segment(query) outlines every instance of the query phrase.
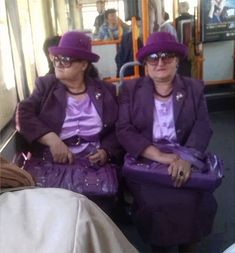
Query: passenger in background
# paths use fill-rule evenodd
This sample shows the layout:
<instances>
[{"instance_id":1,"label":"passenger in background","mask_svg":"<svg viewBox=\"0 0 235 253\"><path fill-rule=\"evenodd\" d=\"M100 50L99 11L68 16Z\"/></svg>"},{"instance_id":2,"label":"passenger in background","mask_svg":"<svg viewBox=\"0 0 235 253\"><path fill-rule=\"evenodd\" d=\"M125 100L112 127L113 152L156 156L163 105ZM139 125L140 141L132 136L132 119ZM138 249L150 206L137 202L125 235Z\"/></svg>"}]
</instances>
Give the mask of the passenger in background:
<instances>
[{"instance_id":1,"label":"passenger in background","mask_svg":"<svg viewBox=\"0 0 235 253\"><path fill-rule=\"evenodd\" d=\"M179 15L175 20L176 27L178 39L179 39L179 42L184 43L189 49L188 57L180 60L179 68L178 69L178 73L182 75L191 77L192 75L192 63L194 59L195 56L193 47L194 43L194 15L192 15L188 13L189 9L189 5L188 1L184 1L179 3ZM187 20L188 20L188 24L183 24L181 23Z\"/></svg>"},{"instance_id":2,"label":"passenger in background","mask_svg":"<svg viewBox=\"0 0 235 253\"><path fill-rule=\"evenodd\" d=\"M95 19L94 25L95 29L93 36L94 36L94 39L98 36L99 32L99 30L100 26L104 23L105 19L104 15L105 11L105 0L98 0L97 2L96 0L96 5L97 11L99 14Z\"/></svg>"},{"instance_id":3,"label":"passenger in background","mask_svg":"<svg viewBox=\"0 0 235 253\"><path fill-rule=\"evenodd\" d=\"M196 252L194 243L198 242L211 231L217 207L216 202L211 192L201 192L183 187L192 173L191 163L174 152L169 153L160 149L159 145L166 143L170 145L180 145L188 150L192 149L203 154L206 150L212 134L204 93L204 82L184 77L177 74L177 67L180 58L186 57L187 51L185 46L177 42L174 36L169 33L161 32L154 32L149 37L145 46L138 51L137 57L140 62L145 64L148 76L142 78L125 81L121 88L119 108L119 118L116 125L118 140L128 153L132 155L135 163L131 159L130 163L137 167L144 163L146 159L165 165L172 183L172 187L149 182L139 173L139 180L131 181L127 174L125 178L135 201L135 219L138 230L144 240L152 245L153 252L172 252L172 247L178 247L180 252ZM135 173L138 173L136 168Z\"/></svg>"},{"instance_id":4,"label":"passenger in background","mask_svg":"<svg viewBox=\"0 0 235 253\"><path fill-rule=\"evenodd\" d=\"M50 37L45 40L43 46L43 50L47 59L48 63L49 70L47 74L51 74L56 72L55 71L53 64L51 60L51 57L48 50L49 47L56 46L58 45L61 38L61 36L57 35Z\"/></svg>"},{"instance_id":5,"label":"passenger in background","mask_svg":"<svg viewBox=\"0 0 235 253\"><path fill-rule=\"evenodd\" d=\"M121 68L125 63L133 61L133 51L132 36L132 32L126 33L128 34L123 35L122 39L117 51L117 55L116 55L115 59L117 66L117 76L118 78L120 73L119 73ZM124 76L129 76L134 74L134 67L128 67L125 71ZM138 48L142 47L143 45L141 38L138 38L137 40ZM144 74L144 68L141 66L139 66L140 75L143 76Z\"/></svg>"},{"instance_id":6,"label":"passenger in background","mask_svg":"<svg viewBox=\"0 0 235 253\"><path fill-rule=\"evenodd\" d=\"M162 1L154 0L149 0L148 8L149 18L149 30L151 34L153 31L157 31L156 29L156 25L160 23L161 16L163 5ZM141 7L141 1L139 0L140 4Z\"/></svg>"},{"instance_id":7,"label":"passenger in background","mask_svg":"<svg viewBox=\"0 0 235 253\"><path fill-rule=\"evenodd\" d=\"M166 32L172 34L176 39L178 41L177 33L175 28L169 19L169 15L163 8L162 13L162 17L159 25L157 22L157 19L156 22L155 21L154 26L153 31L156 32L156 31L161 32Z\"/></svg>"},{"instance_id":8,"label":"passenger in background","mask_svg":"<svg viewBox=\"0 0 235 253\"><path fill-rule=\"evenodd\" d=\"M118 109L116 98L116 90L114 85L105 83L97 78L97 74L92 63L99 61L99 56L95 54L91 51L91 41L89 37L82 32L72 31L63 35L58 46L50 47L49 52L52 56L53 64L55 68L55 75L47 75L36 80L36 87L31 96L19 103L16 113L16 127L20 134L23 135L32 147L31 152L33 157L41 158L45 160L53 161L56 164L65 165L59 168L64 168L64 188L71 189L75 191L80 192L73 184L77 181L72 182L66 179L73 178L73 174L77 171L91 168L94 173L97 169L110 163L116 163L121 160L122 151L117 141L115 133L115 123L117 119ZM43 186L46 184L40 176L35 175L37 184ZM103 180L112 183L108 177L113 175L104 174ZM46 166L41 168L37 163L35 167L40 167L42 173L47 170ZM54 170L55 178L58 177L57 172L59 171ZM57 185L46 185L53 187L57 187ZM81 175L77 180L83 176Z\"/></svg>"},{"instance_id":9,"label":"passenger in background","mask_svg":"<svg viewBox=\"0 0 235 253\"><path fill-rule=\"evenodd\" d=\"M126 63L134 60L133 57L133 49L132 32L125 33L122 37L121 41L117 50L117 54L115 58L115 59L117 66L117 77L119 77L119 73L122 66ZM140 20L137 21L138 29L138 33L139 35L137 39L137 44L138 48L141 48L143 45L141 33ZM129 76L134 74L134 67L128 67L125 71L124 76ZM139 68L140 74L142 77L144 74L144 69L141 65Z\"/></svg>"},{"instance_id":10,"label":"passenger in background","mask_svg":"<svg viewBox=\"0 0 235 253\"><path fill-rule=\"evenodd\" d=\"M175 24L177 31L178 29L178 27L179 21L183 20L187 20L189 19L194 20L194 15L192 15L188 12L189 10L189 5L188 1L182 1L184 2L179 2L179 15L175 20Z\"/></svg>"},{"instance_id":11,"label":"passenger in background","mask_svg":"<svg viewBox=\"0 0 235 253\"><path fill-rule=\"evenodd\" d=\"M105 11L105 23L100 27L99 32L98 39L103 40L116 40L122 37L122 35L127 33L129 31L130 27L123 22L116 14L116 10L114 9L109 9Z\"/></svg>"}]
</instances>

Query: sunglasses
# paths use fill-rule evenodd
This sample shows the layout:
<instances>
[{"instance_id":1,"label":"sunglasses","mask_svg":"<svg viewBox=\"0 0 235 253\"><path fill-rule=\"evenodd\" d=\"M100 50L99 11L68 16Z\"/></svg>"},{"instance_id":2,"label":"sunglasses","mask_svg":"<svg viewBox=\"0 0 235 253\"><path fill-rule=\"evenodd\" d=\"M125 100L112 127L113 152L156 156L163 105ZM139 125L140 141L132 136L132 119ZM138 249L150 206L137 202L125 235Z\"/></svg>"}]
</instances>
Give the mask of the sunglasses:
<instances>
[{"instance_id":1,"label":"sunglasses","mask_svg":"<svg viewBox=\"0 0 235 253\"><path fill-rule=\"evenodd\" d=\"M53 55L52 60L54 67L59 67L70 68L73 62L78 62L82 61L79 59L75 59L70 57L62 56L54 56Z\"/></svg>"},{"instance_id":2,"label":"sunglasses","mask_svg":"<svg viewBox=\"0 0 235 253\"><path fill-rule=\"evenodd\" d=\"M146 58L146 62L151 65L158 65L159 63L159 59L160 61L160 58L163 63L164 64L168 64L172 63L173 59L177 56L175 53L159 52L161 53L154 53L150 55Z\"/></svg>"}]
</instances>

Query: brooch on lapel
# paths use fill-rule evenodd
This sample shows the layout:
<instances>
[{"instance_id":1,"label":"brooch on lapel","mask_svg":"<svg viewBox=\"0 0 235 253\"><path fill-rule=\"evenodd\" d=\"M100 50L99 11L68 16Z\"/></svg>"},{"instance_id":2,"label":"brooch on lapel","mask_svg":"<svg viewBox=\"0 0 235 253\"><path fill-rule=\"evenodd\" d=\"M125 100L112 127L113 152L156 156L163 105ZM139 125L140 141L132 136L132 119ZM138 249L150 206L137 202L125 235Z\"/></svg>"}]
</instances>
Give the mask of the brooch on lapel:
<instances>
[{"instance_id":1,"label":"brooch on lapel","mask_svg":"<svg viewBox=\"0 0 235 253\"><path fill-rule=\"evenodd\" d=\"M101 97L101 93L99 92L95 92L95 96L96 100L99 100Z\"/></svg>"},{"instance_id":2,"label":"brooch on lapel","mask_svg":"<svg viewBox=\"0 0 235 253\"><path fill-rule=\"evenodd\" d=\"M183 98L183 94L181 92L177 92L176 97L177 102L178 101L182 99Z\"/></svg>"}]
</instances>

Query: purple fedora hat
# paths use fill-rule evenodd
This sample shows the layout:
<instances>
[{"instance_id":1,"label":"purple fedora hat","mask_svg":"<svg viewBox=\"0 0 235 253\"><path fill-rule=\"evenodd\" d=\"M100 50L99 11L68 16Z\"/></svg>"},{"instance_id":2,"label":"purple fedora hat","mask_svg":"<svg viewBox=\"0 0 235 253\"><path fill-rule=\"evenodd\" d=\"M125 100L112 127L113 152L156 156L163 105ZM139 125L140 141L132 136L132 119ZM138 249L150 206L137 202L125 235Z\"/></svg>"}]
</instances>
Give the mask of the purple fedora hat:
<instances>
[{"instance_id":1,"label":"purple fedora hat","mask_svg":"<svg viewBox=\"0 0 235 253\"><path fill-rule=\"evenodd\" d=\"M137 57L138 61L143 62L144 58L153 53L162 52L169 52L176 53L178 56L183 58L187 56L187 48L186 46L182 44L177 42L175 37L169 33L165 32L153 32L149 37L147 41L145 46L139 49L137 53Z\"/></svg>"},{"instance_id":2,"label":"purple fedora hat","mask_svg":"<svg viewBox=\"0 0 235 253\"><path fill-rule=\"evenodd\" d=\"M98 61L100 57L92 52L91 49L91 39L85 33L76 31L69 31L64 34L60 40L59 45L57 46L51 47L48 49L50 54L55 55L59 55L71 57L77 59L88 60L86 61L92 62L96 62Z\"/></svg>"}]
</instances>

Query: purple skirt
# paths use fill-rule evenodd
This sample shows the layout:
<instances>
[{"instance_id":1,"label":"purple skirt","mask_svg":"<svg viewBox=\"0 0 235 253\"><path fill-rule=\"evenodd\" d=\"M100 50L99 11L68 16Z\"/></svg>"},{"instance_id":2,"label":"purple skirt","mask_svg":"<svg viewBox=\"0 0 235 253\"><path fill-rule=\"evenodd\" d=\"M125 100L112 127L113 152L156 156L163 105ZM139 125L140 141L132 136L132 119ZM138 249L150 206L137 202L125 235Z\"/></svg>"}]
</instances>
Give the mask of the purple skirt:
<instances>
[{"instance_id":1,"label":"purple skirt","mask_svg":"<svg viewBox=\"0 0 235 253\"><path fill-rule=\"evenodd\" d=\"M197 242L210 233L212 228L213 223L217 208L217 203L212 193L192 190L166 187L155 184L144 184L143 182L131 181L126 178L130 189L136 202L135 222L138 230L144 241L152 245L161 246L172 246L181 244Z\"/></svg>"}]
</instances>

